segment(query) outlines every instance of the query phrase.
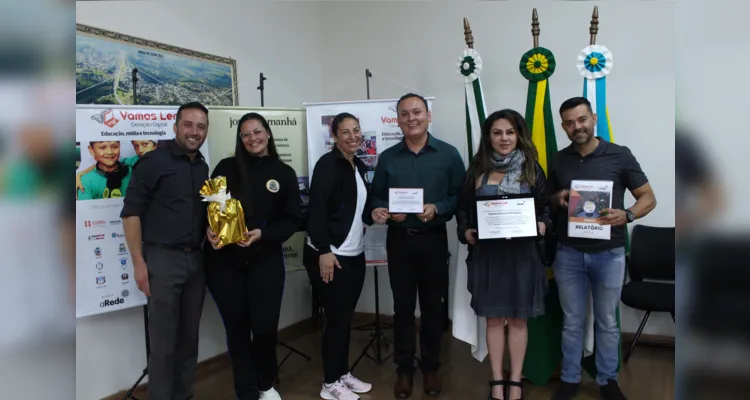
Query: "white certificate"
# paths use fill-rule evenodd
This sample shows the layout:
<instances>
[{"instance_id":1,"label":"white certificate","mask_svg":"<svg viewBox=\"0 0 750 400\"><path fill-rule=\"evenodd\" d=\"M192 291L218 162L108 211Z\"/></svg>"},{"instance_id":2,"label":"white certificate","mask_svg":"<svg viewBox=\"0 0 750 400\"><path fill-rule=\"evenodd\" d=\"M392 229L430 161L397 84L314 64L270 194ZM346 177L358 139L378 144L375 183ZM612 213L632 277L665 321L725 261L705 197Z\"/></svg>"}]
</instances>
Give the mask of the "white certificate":
<instances>
[{"instance_id":1,"label":"white certificate","mask_svg":"<svg viewBox=\"0 0 750 400\"><path fill-rule=\"evenodd\" d=\"M423 202L424 198L424 189L418 188L391 188L389 191L389 213L398 214L404 213L419 214L424 212Z\"/></svg>"},{"instance_id":2,"label":"white certificate","mask_svg":"<svg viewBox=\"0 0 750 400\"><path fill-rule=\"evenodd\" d=\"M513 198L489 200L481 200L477 201L477 213L478 235L478 239L493 239L537 236L537 224L535 210L534 198Z\"/></svg>"}]
</instances>

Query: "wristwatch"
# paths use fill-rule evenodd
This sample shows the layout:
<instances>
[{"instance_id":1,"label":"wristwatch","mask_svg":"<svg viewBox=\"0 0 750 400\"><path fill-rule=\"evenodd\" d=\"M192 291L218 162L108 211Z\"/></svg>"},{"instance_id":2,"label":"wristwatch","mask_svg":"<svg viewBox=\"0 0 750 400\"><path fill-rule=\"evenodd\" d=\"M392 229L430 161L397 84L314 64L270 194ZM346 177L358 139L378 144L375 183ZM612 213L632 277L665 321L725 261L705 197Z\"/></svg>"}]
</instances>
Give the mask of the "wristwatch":
<instances>
[{"instance_id":1,"label":"wristwatch","mask_svg":"<svg viewBox=\"0 0 750 400\"><path fill-rule=\"evenodd\" d=\"M629 209L625 209L626 216L628 223L632 223L636 218L635 214L631 211Z\"/></svg>"}]
</instances>

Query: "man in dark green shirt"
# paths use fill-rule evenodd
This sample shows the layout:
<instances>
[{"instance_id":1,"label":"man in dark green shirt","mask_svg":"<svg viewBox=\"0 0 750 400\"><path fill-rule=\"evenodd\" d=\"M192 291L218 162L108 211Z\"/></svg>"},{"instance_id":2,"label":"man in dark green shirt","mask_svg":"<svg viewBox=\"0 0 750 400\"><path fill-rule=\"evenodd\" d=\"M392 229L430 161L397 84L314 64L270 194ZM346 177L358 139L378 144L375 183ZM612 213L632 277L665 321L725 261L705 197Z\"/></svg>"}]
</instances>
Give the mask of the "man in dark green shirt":
<instances>
[{"instance_id":1,"label":"man in dark green shirt","mask_svg":"<svg viewBox=\"0 0 750 400\"><path fill-rule=\"evenodd\" d=\"M415 310L418 289L421 317L420 341L421 353L421 370L423 374L425 394L434 395L440 394L441 386L438 374L441 337L446 324L442 301L447 289L449 277L446 222L454 217L458 195L465 179L464 162L456 148L432 136L428 131L431 115L424 97L409 93L397 102L398 123L404 135L402 142L384 151L379 158L372 184L372 217L375 222L389 225L386 246L390 281L394 302L394 359L399 377L394 389L395 398L408 398L412 391L416 347L415 328ZM420 188L424 190L423 212L419 214L393 214L388 211L390 188Z\"/></svg>"}]
</instances>

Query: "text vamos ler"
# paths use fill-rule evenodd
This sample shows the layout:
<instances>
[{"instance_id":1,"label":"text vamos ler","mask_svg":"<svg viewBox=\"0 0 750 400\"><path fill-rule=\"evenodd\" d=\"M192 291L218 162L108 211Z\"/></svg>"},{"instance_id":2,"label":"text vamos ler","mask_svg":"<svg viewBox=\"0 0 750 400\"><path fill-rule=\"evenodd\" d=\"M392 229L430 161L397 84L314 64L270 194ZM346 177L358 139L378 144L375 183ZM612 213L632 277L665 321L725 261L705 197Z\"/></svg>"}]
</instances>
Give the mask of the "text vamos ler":
<instances>
[{"instance_id":1,"label":"text vamos ler","mask_svg":"<svg viewBox=\"0 0 750 400\"><path fill-rule=\"evenodd\" d=\"M287 117L285 118L270 119L268 118L266 119L270 127L271 126L298 126L297 118ZM239 122L239 118L234 118L230 117L229 120L230 124L230 128L236 127Z\"/></svg>"},{"instance_id":2,"label":"text vamos ler","mask_svg":"<svg viewBox=\"0 0 750 400\"><path fill-rule=\"evenodd\" d=\"M120 111L119 113L122 120L127 121L171 121L176 120L176 112L152 112L148 113L134 112Z\"/></svg>"}]
</instances>

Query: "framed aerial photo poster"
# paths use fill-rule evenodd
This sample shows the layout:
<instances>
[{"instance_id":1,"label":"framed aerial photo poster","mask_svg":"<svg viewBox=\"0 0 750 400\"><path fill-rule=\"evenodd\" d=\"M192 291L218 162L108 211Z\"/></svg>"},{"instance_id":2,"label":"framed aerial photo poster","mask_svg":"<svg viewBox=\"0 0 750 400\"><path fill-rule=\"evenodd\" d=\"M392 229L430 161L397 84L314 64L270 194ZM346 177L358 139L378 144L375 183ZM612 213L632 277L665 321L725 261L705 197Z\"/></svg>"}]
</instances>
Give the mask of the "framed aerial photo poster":
<instances>
[{"instance_id":1,"label":"framed aerial photo poster","mask_svg":"<svg viewBox=\"0 0 750 400\"><path fill-rule=\"evenodd\" d=\"M76 104L100 104L133 105L133 70L137 69L136 93L138 105L178 105L191 101L199 101L208 106L238 106L237 76L235 60L177 47L76 23Z\"/></svg>"}]
</instances>

